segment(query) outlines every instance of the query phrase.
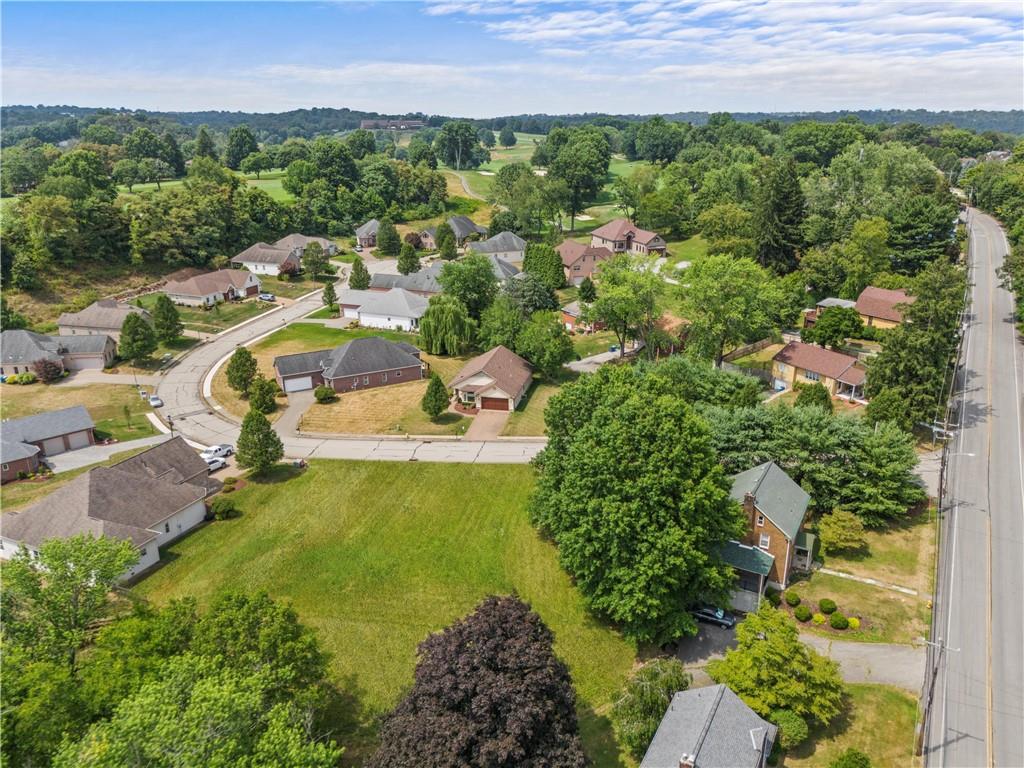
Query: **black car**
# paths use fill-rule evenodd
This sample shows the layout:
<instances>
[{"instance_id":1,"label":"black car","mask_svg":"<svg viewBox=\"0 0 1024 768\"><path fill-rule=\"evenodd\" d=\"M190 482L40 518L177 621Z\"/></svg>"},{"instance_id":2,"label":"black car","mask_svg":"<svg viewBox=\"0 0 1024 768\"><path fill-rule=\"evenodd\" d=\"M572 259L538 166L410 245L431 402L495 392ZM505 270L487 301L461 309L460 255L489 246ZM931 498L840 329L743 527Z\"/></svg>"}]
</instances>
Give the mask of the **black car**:
<instances>
[{"instance_id":1,"label":"black car","mask_svg":"<svg viewBox=\"0 0 1024 768\"><path fill-rule=\"evenodd\" d=\"M721 609L711 606L705 606L693 611L692 615L699 621L715 624L726 629L731 629L736 623L735 617L730 613Z\"/></svg>"}]
</instances>

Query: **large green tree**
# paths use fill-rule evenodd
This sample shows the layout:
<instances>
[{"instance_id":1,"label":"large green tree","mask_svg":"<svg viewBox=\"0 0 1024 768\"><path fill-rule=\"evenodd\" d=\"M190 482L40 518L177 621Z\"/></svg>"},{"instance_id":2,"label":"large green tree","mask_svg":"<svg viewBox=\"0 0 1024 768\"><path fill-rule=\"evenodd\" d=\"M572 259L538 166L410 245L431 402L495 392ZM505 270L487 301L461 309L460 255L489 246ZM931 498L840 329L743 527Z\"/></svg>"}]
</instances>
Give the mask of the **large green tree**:
<instances>
[{"instance_id":1,"label":"large green tree","mask_svg":"<svg viewBox=\"0 0 1024 768\"><path fill-rule=\"evenodd\" d=\"M655 658L638 669L625 684L612 705L611 717L618 739L638 758L642 758L650 744L675 694L688 689L692 679L677 658Z\"/></svg>"},{"instance_id":2,"label":"large green tree","mask_svg":"<svg viewBox=\"0 0 1024 768\"><path fill-rule=\"evenodd\" d=\"M370 280L370 275L362 259L357 257L353 263L350 274L348 284L351 289L360 290L365 290L369 288Z\"/></svg>"},{"instance_id":3,"label":"large green tree","mask_svg":"<svg viewBox=\"0 0 1024 768\"><path fill-rule=\"evenodd\" d=\"M548 171L552 178L564 182L568 191L568 212L571 220L570 229L574 230L576 216L597 193L604 182L608 170L611 154L607 139L603 133L592 127L572 129L551 159ZM550 133L546 143L554 141Z\"/></svg>"},{"instance_id":4,"label":"large green tree","mask_svg":"<svg viewBox=\"0 0 1024 768\"><path fill-rule=\"evenodd\" d=\"M131 313L124 319L118 344L118 353L124 360L135 361L149 357L156 349L158 345L157 337L152 326L141 314Z\"/></svg>"},{"instance_id":5,"label":"large green tree","mask_svg":"<svg viewBox=\"0 0 1024 768\"><path fill-rule=\"evenodd\" d=\"M394 225L390 219L386 217L380 221L377 237L377 253L382 256L394 258L399 255L401 246L401 240L397 231Z\"/></svg>"},{"instance_id":6,"label":"large green tree","mask_svg":"<svg viewBox=\"0 0 1024 768\"><path fill-rule=\"evenodd\" d=\"M326 270L329 260L321 244L315 241L308 244L304 249L301 260L302 268L311 276L313 280L317 280Z\"/></svg>"},{"instance_id":7,"label":"large green tree","mask_svg":"<svg viewBox=\"0 0 1024 768\"><path fill-rule=\"evenodd\" d=\"M178 310L166 294L160 293L157 297L152 314L154 331L158 340L166 344L172 343L180 337L183 331L183 327Z\"/></svg>"},{"instance_id":8,"label":"large green tree","mask_svg":"<svg viewBox=\"0 0 1024 768\"><path fill-rule=\"evenodd\" d=\"M207 158L216 160L218 156L215 144L206 126L200 126L196 138L193 149L193 158Z\"/></svg>"},{"instance_id":9,"label":"large green tree","mask_svg":"<svg viewBox=\"0 0 1024 768\"><path fill-rule=\"evenodd\" d=\"M232 127L228 133L225 154L225 165L233 170L238 170L242 162L245 158L259 150L255 137L250 129L244 125Z\"/></svg>"},{"instance_id":10,"label":"large green tree","mask_svg":"<svg viewBox=\"0 0 1024 768\"><path fill-rule=\"evenodd\" d=\"M436 420L447 408L449 403L449 393L440 376L436 373L432 373L426 390L421 401L421 408L432 420Z\"/></svg>"},{"instance_id":11,"label":"large green tree","mask_svg":"<svg viewBox=\"0 0 1024 768\"><path fill-rule=\"evenodd\" d=\"M552 290L562 289L565 283L565 274L561 258L554 248L547 244L529 243L527 247L523 263L523 271L537 276L545 286Z\"/></svg>"},{"instance_id":12,"label":"large green tree","mask_svg":"<svg viewBox=\"0 0 1024 768\"><path fill-rule=\"evenodd\" d=\"M243 420L237 446L237 460L241 466L249 468L256 474L261 474L276 464L283 456L283 445L264 414L252 408Z\"/></svg>"},{"instance_id":13,"label":"large green tree","mask_svg":"<svg viewBox=\"0 0 1024 768\"><path fill-rule=\"evenodd\" d=\"M434 149L441 160L456 171L479 166L483 159L480 152L476 151L479 146L479 139L477 131L471 123L464 121L451 121L444 124L434 140Z\"/></svg>"},{"instance_id":14,"label":"large green tree","mask_svg":"<svg viewBox=\"0 0 1024 768\"><path fill-rule=\"evenodd\" d=\"M435 355L459 355L472 344L476 330L476 323L470 316L464 304L454 296L442 293L431 297L426 311L420 321L419 332L421 342L429 353Z\"/></svg>"},{"instance_id":15,"label":"large green tree","mask_svg":"<svg viewBox=\"0 0 1024 768\"><path fill-rule=\"evenodd\" d=\"M561 372L563 364L573 359L575 355L573 344L558 313L550 312L535 312L523 326L515 338L514 350L531 363L535 370L551 380Z\"/></svg>"},{"instance_id":16,"label":"large green tree","mask_svg":"<svg viewBox=\"0 0 1024 768\"><path fill-rule=\"evenodd\" d=\"M754 235L757 259L760 264L778 273L790 272L797 265L797 253L802 243L801 227L804 217L804 197L794 162L790 159L779 159L773 158L764 161L755 198L754 217Z\"/></svg>"},{"instance_id":17,"label":"large green tree","mask_svg":"<svg viewBox=\"0 0 1024 768\"><path fill-rule=\"evenodd\" d=\"M239 346L232 355L228 362L226 369L226 376L229 386L241 395L247 393L258 371L258 364L248 347Z\"/></svg>"},{"instance_id":18,"label":"large green tree","mask_svg":"<svg viewBox=\"0 0 1024 768\"><path fill-rule=\"evenodd\" d=\"M486 255L473 253L458 261L445 263L439 274L438 279L446 294L458 299L466 308L471 318L478 321L485 309L493 302L498 290L498 282L491 260Z\"/></svg>"},{"instance_id":19,"label":"large green tree","mask_svg":"<svg viewBox=\"0 0 1024 768\"><path fill-rule=\"evenodd\" d=\"M507 295L502 294L497 297L491 305L482 313L478 338L479 343L482 348L489 349L500 345L512 350L516 350L516 340L525 322L525 316L521 307Z\"/></svg>"},{"instance_id":20,"label":"large green tree","mask_svg":"<svg viewBox=\"0 0 1024 768\"><path fill-rule=\"evenodd\" d=\"M773 711L783 709L826 726L843 711L844 686L837 663L813 650L801 641L794 620L765 601L757 612L749 614L736 628L737 647L727 650L724 658L708 664L708 672L716 682L726 684L756 712L764 717L770 717Z\"/></svg>"},{"instance_id":21,"label":"large green tree","mask_svg":"<svg viewBox=\"0 0 1024 768\"><path fill-rule=\"evenodd\" d=\"M515 133L510 125L506 124L499 133L499 141L502 147L509 148L516 146L517 140Z\"/></svg>"},{"instance_id":22,"label":"large green tree","mask_svg":"<svg viewBox=\"0 0 1024 768\"><path fill-rule=\"evenodd\" d=\"M601 291L585 313L586 319L603 323L614 332L618 341L620 357L624 355L626 339L631 338L646 342L653 331L658 317L657 302L665 286L661 277L643 264L623 254L602 264L600 270Z\"/></svg>"},{"instance_id":23,"label":"large green tree","mask_svg":"<svg viewBox=\"0 0 1024 768\"><path fill-rule=\"evenodd\" d=\"M407 275L419 271L420 267L419 258L413 245L408 242L404 242L401 247L397 263L397 268L400 274Z\"/></svg>"},{"instance_id":24,"label":"large green tree","mask_svg":"<svg viewBox=\"0 0 1024 768\"><path fill-rule=\"evenodd\" d=\"M627 636L657 644L696 632L696 623L686 609L703 600L725 599L734 575L717 554L725 542L739 535L743 525L739 508L729 497L729 483L713 451L709 428L687 403L673 393L667 382L655 377L638 378L628 367L607 367L566 386L550 400L545 414L549 443L536 460L541 475L529 507L532 521L557 544L560 562L574 580L591 610L621 626Z\"/></svg>"},{"instance_id":25,"label":"large green tree","mask_svg":"<svg viewBox=\"0 0 1024 768\"><path fill-rule=\"evenodd\" d=\"M841 345L849 338L858 338L863 330L863 322L858 311L854 307L829 306L819 315L811 327L805 327L801 332L801 338L804 342L834 347Z\"/></svg>"}]
</instances>

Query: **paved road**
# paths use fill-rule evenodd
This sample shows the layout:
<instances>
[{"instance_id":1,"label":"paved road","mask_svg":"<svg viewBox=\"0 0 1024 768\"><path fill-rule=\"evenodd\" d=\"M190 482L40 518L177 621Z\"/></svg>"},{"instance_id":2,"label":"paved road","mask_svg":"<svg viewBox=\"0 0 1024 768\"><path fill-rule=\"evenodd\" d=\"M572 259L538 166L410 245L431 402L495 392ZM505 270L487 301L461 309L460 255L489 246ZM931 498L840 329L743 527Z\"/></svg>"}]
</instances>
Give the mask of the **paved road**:
<instances>
[{"instance_id":1,"label":"paved road","mask_svg":"<svg viewBox=\"0 0 1024 768\"><path fill-rule=\"evenodd\" d=\"M1005 238L995 219L971 210L970 225L972 287L957 431L950 445L940 584L934 633L947 650L936 653L939 673L935 681L935 700L925 737L926 759L929 766L1024 766L1024 488L1020 398L1024 362L1012 322L1012 296L1000 286L995 272L1008 249Z\"/></svg>"},{"instance_id":2,"label":"paved road","mask_svg":"<svg viewBox=\"0 0 1024 768\"><path fill-rule=\"evenodd\" d=\"M190 351L161 378L156 391L165 403L160 416L172 420L175 431L200 444L236 443L239 432L238 422L213 410L201 395L208 372L237 348L273 332L323 305L318 291L286 307L260 316L247 323L224 332ZM545 446L545 439L472 441L460 440L408 440L400 438L334 438L300 437L286 433L281 435L286 457L473 463L527 463ZM372 271L378 264L368 261L367 266ZM382 268L387 268L389 262L381 262Z\"/></svg>"}]
</instances>

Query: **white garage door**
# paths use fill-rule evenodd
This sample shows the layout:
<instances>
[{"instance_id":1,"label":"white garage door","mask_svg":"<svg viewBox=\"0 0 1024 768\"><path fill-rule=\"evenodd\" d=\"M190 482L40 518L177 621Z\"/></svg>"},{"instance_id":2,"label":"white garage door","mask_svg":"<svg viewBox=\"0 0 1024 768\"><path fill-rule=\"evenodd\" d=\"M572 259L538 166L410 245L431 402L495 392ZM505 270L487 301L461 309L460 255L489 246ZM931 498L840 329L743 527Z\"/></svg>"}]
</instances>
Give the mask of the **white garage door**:
<instances>
[{"instance_id":1,"label":"white garage door","mask_svg":"<svg viewBox=\"0 0 1024 768\"><path fill-rule=\"evenodd\" d=\"M305 377L300 377L284 380L284 390L286 393L290 392L294 392L313 389L312 376L307 376Z\"/></svg>"},{"instance_id":2,"label":"white garage door","mask_svg":"<svg viewBox=\"0 0 1024 768\"><path fill-rule=\"evenodd\" d=\"M78 449L90 445L88 433L87 431L81 431L68 435L68 439L71 449Z\"/></svg>"},{"instance_id":3,"label":"white garage door","mask_svg":"<svg viewBox=\"0 0 1024 768\"><path fill-rule=\"evenodd\" d=\"M51 456L65 452L64 440L60 437L43 440L43 451L44 455Z\"/></svg>"}]
</instances>

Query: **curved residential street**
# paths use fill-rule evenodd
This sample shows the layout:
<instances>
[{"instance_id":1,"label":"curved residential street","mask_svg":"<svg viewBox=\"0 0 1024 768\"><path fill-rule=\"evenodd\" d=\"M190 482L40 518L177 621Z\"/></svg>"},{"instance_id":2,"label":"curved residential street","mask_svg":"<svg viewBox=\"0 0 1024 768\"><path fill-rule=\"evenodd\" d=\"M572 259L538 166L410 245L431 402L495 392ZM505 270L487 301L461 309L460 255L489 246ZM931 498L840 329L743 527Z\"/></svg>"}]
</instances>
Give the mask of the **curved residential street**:
<instances>
[{"instance_id":1,"label":"curved residential street","mask_svg":"<svg viewBox=\"0 0 1024 768\"><path fill-rule=\"evenodd\" d=\"M213 406L209 398L209 375L219 362L231 355L237 346L250 344L322 307L320 292L316 291L285 307L271 311L248 322L227 330L189 351L162 376L155 390L165 403L159 415L174 431L197 443L207 445L226 442L236 444L240 430L239 423ZM288 458L315 458L472 463L527 463L545 446L545 439L508 438L480 441L441 439L411 439L369 436L362 438L338 437L299 437L280 426L295 422L286 415L275 426L282 440ZM394 262L376 262L366 259L367 268L372 272L393 270Z\"/></svg>"},{"instance_id":2,"label":"curved residential street","mask_svg":"<svg viewBox=\"0 0 1024 768\"><path fill-rule=\"evenodd\" d=\"M934 698L925 739L926 761L929 766L1024 766L1024 496L1024 462L1020 398L1024 388L1024 360L1013 322L1013 296L1001 286L996 274L1009 247L997 220L973 209L969 212L971 291L961 375L958 380L958 422L950 444L943 515L943 542L933 638L937 646L928 659L938 671L934 681Z\"/></svg>"}]
</instances>

